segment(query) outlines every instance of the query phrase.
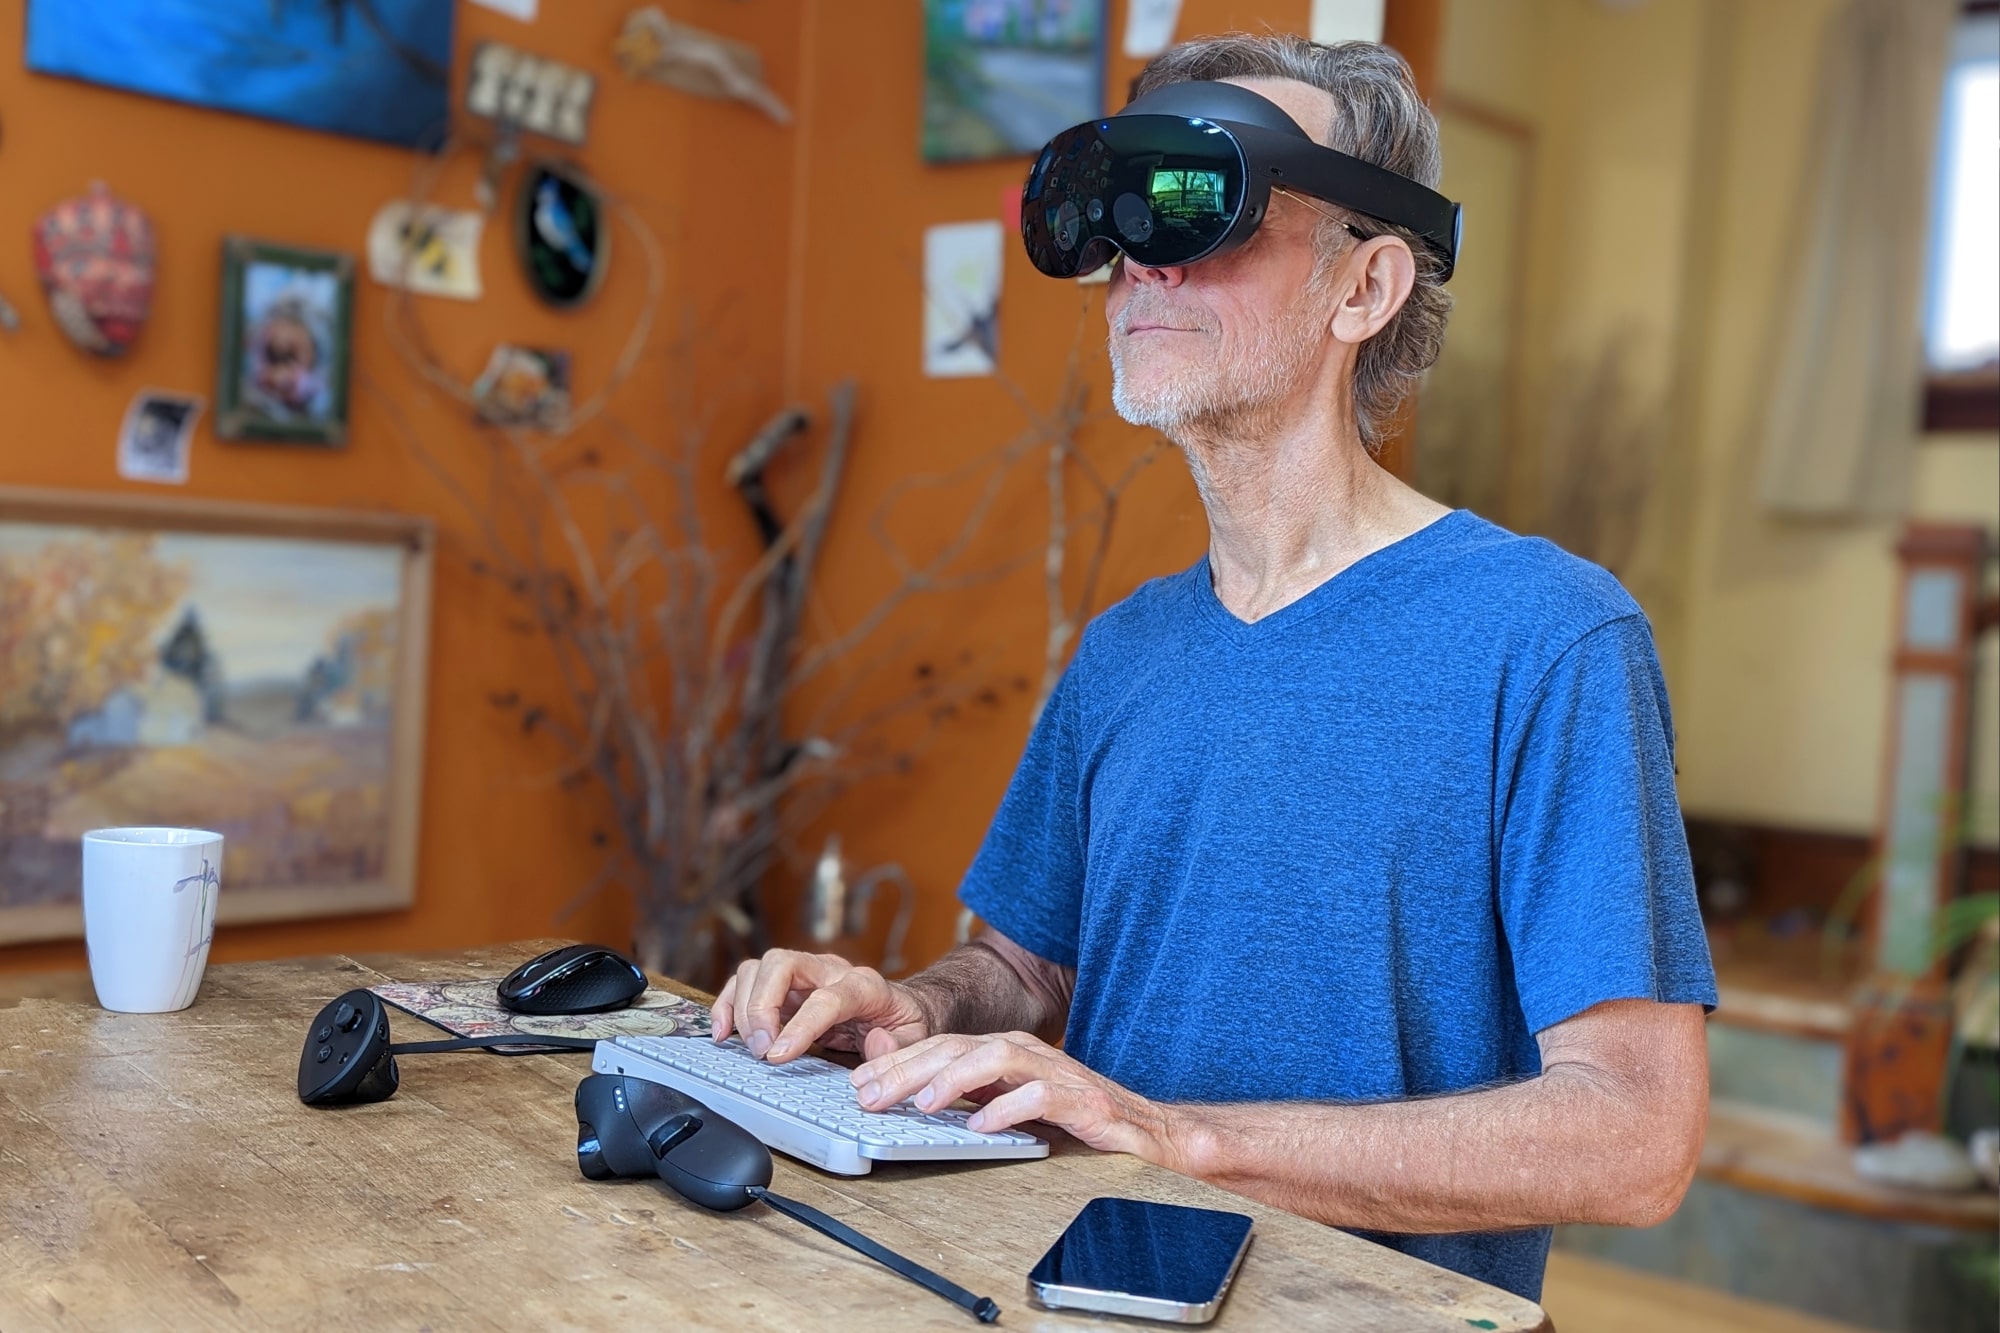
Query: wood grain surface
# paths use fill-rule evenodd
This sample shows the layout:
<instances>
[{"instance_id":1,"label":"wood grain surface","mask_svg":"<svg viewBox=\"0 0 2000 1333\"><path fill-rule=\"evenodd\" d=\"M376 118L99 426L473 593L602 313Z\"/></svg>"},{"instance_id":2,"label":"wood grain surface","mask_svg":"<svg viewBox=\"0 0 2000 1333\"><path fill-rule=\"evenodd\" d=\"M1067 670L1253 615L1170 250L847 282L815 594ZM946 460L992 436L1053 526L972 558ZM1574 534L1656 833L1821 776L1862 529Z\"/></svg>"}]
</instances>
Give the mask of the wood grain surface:
<instances>
[{"instance_id":1,"label":"wood grain surface","mask_svg":"<svg viewBox=\"0 0 2000 1333\"><path fill-rule=\"evenodd\" d=\"M575 1169L573 1096L587 1057L414 1056L401 1059L402 1089L386 1103L320 1110L298 1103L294 1077L305 1024L330 997L376 982L499 976L552 941L441 955L338 957L212 966L194 1007L174 1015L116 1015L80 995L0 995L0 1329L585 1329L972 1329L974 1321L938 1298L762 1205L726 1216L696 1209L655 1181L587 1182ZM1001 1304L1003 1329L1143 1327L1035 1310L1025 1296L1025 1273L1088 1199L1105 1194L1236 1210L1255 1217L1256 1237L1215 1327L1223 1329L1528 1330L1547 1327L1538 1306L1480 1283L1128 1157L1099 1154L1045 1128L1055 1145L1049 1160L991 1165L883 1164L861 1179L835 1177L778 1157L774 1185ZM396 1040L433 1038L435 1029L395 1011Z\"/></svg>"}]
</instances>

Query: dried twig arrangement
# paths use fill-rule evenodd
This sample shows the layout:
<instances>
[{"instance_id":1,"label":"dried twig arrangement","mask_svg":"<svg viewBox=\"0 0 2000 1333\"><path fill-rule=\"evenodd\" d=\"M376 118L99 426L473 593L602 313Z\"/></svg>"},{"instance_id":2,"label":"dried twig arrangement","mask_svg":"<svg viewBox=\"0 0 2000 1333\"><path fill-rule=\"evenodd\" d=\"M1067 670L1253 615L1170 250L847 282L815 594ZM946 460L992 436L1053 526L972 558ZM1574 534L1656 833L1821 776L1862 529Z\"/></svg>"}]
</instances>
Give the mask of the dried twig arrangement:
<instances>
[{"instance_id":1,"label":"dried twig arrangement","mask_svg":"<svg viewBox=\"0 0 2000 1333\"><path fill-rule=\"evenodd\" d=\"M1028 424L1017 436L943 475L906 477L890 488L865 526L893 570L894 583L845 628L808 624L814 580L854 444L856 393L850 382L835 387L822 418L801 406L787 406L726 460L723 479L748 510L760 547L753 558L729 560L708 539L698 498L710 430L689 384L672 384L666 447L610 411L612 396L635 371L656 319L664 268L660 246L638 213L606 191L607 213L632 234L645 268L645 298L605 384L562 419L533 426L480 424L485 484L478 490L418 438L397 402L361 370L356 374L411 451L455 499L476 533L470 568L504 588L520 607L511 627L546 642L555 661L556 697L543 699L505 690L492 699L522 730L561 747L557 784L598 787L609 801L612 826L597 836L607 859L558 914L558 920L615 884L632 895L636 950L648 967L695 982L714 982L736 959L768 947L772 931L758 891L774 868L807 866L800 844L839 794L883 772L903 771L961 708L1000 707L1003 695L964 650L943 671L926 660L883 701L857 708L855 699L911 648L873 642L911 600L990 584L1040 558L1049 618L1037 712L1097 601L1121 494L1163 445L1153 438L1111 476L1080 447L1081 434L1104 414L1088 410L1081 355L1087 298L1052 410L1000 375ZM1050 521L1044 545L973 564L1009 482L1042 454ZM392 290L387 306L389 341L421 384L475 410L478 396L436 357L408 290ZM889 532L892 513L913 495L970 492L954 530L928 557L913 556ZM780 514L772 478L795 466L812 466L812 485L793 514ZM442 167L426 159L413 172L412 204L424 205ZM1070 587L1065 570L1073 536L1090 541L1080 581ZM690 368L696 332L686 328L668 364ZM1072 471L1096 496L1095 508L1070 504ZM890 874L885 866L859 876L857 886ZM1036 687L1020 676L1007 684L1021 694ZM816 462L801 458L816 434Z\"/></svg>"},{"instance_id":2,"label":"dried twig arrangement","mask_svg":"<svg viewBox=\"0 0 2000 1333\"><path fill-rule=\"evenodd\" d=\"M960 709L1001 706L1003 694L965 653L950 670L924 663L882 703L853 708L859 687L908 654L908 644L870 647L897 610L916 598L980 587L1040 559L1050 608L1044 693L1095 603L1121 492L1158 447L1153 444L1110 480L1078 447L1078 432L1092 420L1074 361L1050 413L1036 413L1016 437L942 476L908 477L890 489L866 525L894 572L894 584L846 628L806 633L814 578L856 435L854 386L837 385L821 421L802 407L785 408L727 460L724 477L749 509L762 549L733 577L707 538L696 496L708 439L700 414L682 409L675 444L663 450L607 410L582 434L484 425L488 482L481 495L421 441L391 398L363 376L410 450L457 499L478 534L470 564L520 603L514 628L545 640L555 658L558 697L539 700L508 690L491 701L563 752L555 781L601 788L613 813L604 866L572 898L564 914L616 884L634 897L636 949L645 965L691 980L714 980L734 961L771 943L758 889L773 868L809 864L801 845L833 797L876 775L904 770ZM1052 521L1047 544L970 564L1008 483L1045 450ZM969 490L972 494L950 536L929 556L913 556L889 533L890 516L913 492ZM813 467L811 489L792 515L779 514L770 483L778 467ZM1065 585L1065 551L1079 532L1092 533L1080 587ZM1072 515L1066 500L1072 466L1100 499L1094 510ZM1007 682L1019 693L1033 688L1025 677ZM800 693L824 676L808 705Z\"/></svg>"}]
</instances>

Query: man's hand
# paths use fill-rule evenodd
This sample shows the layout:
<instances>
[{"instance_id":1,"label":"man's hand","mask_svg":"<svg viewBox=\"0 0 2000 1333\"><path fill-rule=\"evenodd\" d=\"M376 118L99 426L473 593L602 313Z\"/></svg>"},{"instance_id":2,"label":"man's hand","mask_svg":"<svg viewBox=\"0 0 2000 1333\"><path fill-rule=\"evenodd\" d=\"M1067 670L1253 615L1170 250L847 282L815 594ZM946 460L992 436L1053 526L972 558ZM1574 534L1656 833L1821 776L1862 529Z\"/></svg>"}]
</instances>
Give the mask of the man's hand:
<instances>
[{"instance_id":1,"label":"man's hand","mask_svg":"<svg viewBox=\"0 0 2000 1333\"><path fill-rule=\"evenodd\" d=\"M910 1097L924 1111L943 1109L963 1096L985 1104L968 1122L973 1130L993 1133L1033 1119L1057 1126L1095 1149L1128 1153L1156 1164L1180 1169L1180 1150L1172 1139L1172 1109L1131 1092L1028 1033L1012 1032L985 1036L935 1035L896 1050L868 1051L870 1059L851 1073L861 1107L881 1111Z\"/></svg>"},{"instance_id":2,"label":"man's hand","mask_svg":"<svg viewBox=\"0 0 2000 1333\"><path fill-rule=\"evenodd\" d=\"M931 1033L931 1018L910 987L887 980L874 969L855 966L836 956L777 950L743 963L719 994L712 1010L714 1040L719 1042L738 1031L753 1054L779 1063L804 1053L813 1042L874 1057L924 1039Z\"/></svg>"}]
</instances>

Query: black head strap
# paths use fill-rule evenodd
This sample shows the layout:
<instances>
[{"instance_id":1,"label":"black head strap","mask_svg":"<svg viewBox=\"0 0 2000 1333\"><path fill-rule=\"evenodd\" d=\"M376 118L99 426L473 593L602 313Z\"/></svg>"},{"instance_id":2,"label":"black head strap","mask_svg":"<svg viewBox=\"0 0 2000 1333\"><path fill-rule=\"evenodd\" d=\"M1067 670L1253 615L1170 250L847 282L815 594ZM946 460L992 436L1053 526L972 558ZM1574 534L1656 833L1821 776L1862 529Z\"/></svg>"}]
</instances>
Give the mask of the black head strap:
<instances>
[{"instance_id":1,"label":"black head strap","mask_svg":"<svg viewBox=\"0 0 2000 1333\"><path fill-rule=\"evenodd\" d=\"M1130 102L1118 115L1169 115L1210 120L1235 134L1250 159L1256 202L1273 186L1287 188L1408 229L1416 233L1444 261L1440 281L1449 279L1455 267L1462 221L1461 207L1415 180L1318 143L1274 102L1238 84L1209 81L1187 81L1162 86Z\"/></svg>"}]
</instances>

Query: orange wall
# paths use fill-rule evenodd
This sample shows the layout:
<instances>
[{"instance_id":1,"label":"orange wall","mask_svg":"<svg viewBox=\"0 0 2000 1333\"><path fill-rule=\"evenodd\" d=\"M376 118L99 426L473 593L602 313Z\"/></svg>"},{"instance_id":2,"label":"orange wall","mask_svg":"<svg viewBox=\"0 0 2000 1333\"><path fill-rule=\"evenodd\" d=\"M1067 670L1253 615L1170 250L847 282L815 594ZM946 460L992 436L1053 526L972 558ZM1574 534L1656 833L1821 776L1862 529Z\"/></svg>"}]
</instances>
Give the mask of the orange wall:
<instances>
[{"instance_id":1,"label":"orange wall","mask_svg":"<svg viewBox=\"0 0 2000 1333\"><path fill-rule=\"evenodd\" d=\"M1000 380L925 380L920 368L922 238L926 225L991 217L1025 161L926 168L917 158L923 36L916 0L753 0L742 5L668 4L669 14L753 40L763 54L770 84L799 114L789 129L748 110L625 81L608 59L624 0L546 0L532 26L461 5L459 47L490 37L598 71L602 81L582 165L644 215L668 250L668 326L685 310L698 318L692 371L718 410L716 457L787 399L818 403L841 376L860 382L861 408L848 487L830 538L811 624L822 633L851 624L894 580L864 523L899 477L947 471L1013 437L1025 420ZM24 312L25 329L0 341L0 484L163 491L116 479L113 441L129 398L141 386L212 394L220 238L225 232L358 252L375 208L408 189L415 160L398 150L27 74L21 57L22 0L0 0L0 239L0 286ZM417 905L405 912L224 930L217 960L330 950L443 947L548 933L626 939L626 909L609 895L558 924L556 909L593 874L596 798L533 785L546 764L485 701L490 692L547 685L550 665L531 640L505 632L506 600L469 571L469 525L398 439L378 397L357 392L350 446L331 452L217 442L203 421L186 495L427 513L440 523ZM1037 573L1026 567L1011 578L913 604L876 638L888 656L857 689L856 708L895 696L919 662L956 663L961 681L995 686L999 702L899 733L922 752L908 774L859 789L827 815L857 864L900 860L923 891L910 956L922 961L948 945L956 912L951 896L1023 744L1029 700L1011 682L1037 675L1045 622ZM89 360L55 335L32 275L26 234L43 209L96 179L152 212L160 237L160 280L152 320L133 354L112 363ZM601 383L640 304L637 247L621 243L606 290L584 311L563 316L539 307L517 276L503 217L493 220L481 249L486 298L472 305L418 297L418 312L443 361L470 378L496 340L570 347L582 395ZM1031 403L1050 407L1079 318L1096 404L1106 402L1100 292L1041 279L1010 246L1002 301L1001 368ZM1196 557L1206 530L1177 458L1154 464L1128 501L1100 603ZM450 466L474 468L482 445L458 408L418 384L383 337L385 292L358 282L355 361ZM1017 477L967 566L1035 549L1044 523L1036 477ZM1187 0L1181 32L1304 25L1308 0ZM641 432L662 432L672 351L663 330L613 409ZM905 504L893 527L917 551L951 531L965 491ZM706 498L710 531L737 555L750 547L748 524L718 485ZM81 965L80 943L0 948L0 970ZM432 197L468 207L478 162L467 152L452 159ZM1106 460L1130 455L1139 437L1114 421L1093 427L1088 446ZM1108 89L1115 106L1137 65L1115 54L1124 6L1114 0Z\"/></svg>"},{"instance_id":2,"label":"orange wall","mask_svg":"<svg viewBox=\"0 0 2000 1333\"><path fill-rule=\"evenodd\" d=\"M915 2L870 9L896 21L857 22L844 0L804 0L798 165L789 309L794 350L787 377L809 393L843 375L857 375L863 390L863 425L847 496L852 517L866 515L898 476L944 470L1003 444L1027 423L1002 379L926 379L920 374L922 247L926 226L995 217L1003 190L1020 185L1026 160L926 167L918 159L923 35ZM998 803L1026 735L1032 698L1011 685L1038 676L1047 621L1036 567L998 583L950 594L885 631L891 642L902 632L975 659L966 675L995 684L999 706L971 709L945 726L909 776L880 781L839 808L830 820L857 864L894 860L906 867L923 894L908 954L921 961L949 947L956 920L955 887ZM1005 254L999 339L1001 372L1041 411L1052 407L1078 323L1094 406L1109 407L1109 373L1103 350L1102 289L1043 279L1012 243ZM1126 500L1100 606L1150 577L1186 566L1205 545L1206 526L1182 463L1170 453L1154 463ZM865 539L840 541L828 553L820 598L832 623L851 624L885 583L880 557ZM1304 30L1309 0L1186 0L1181 34L1266 27ZM1023 475L967 567L978 567L1042 541L1047 517L1037 477ZM917 550L934 550L962 509L911 505L896 530ZM1112 4L1106 95L1116 107L1141 63L1118 55L1125 5ZM1112 420L1093 427L1083 443L1095 458L1122 461L1140 443L1140 433ZM1071 545L1072 568L1084 559L1081 541ZM888 908L877 906L879 940Z\"/></svg>"}]
</instances>

